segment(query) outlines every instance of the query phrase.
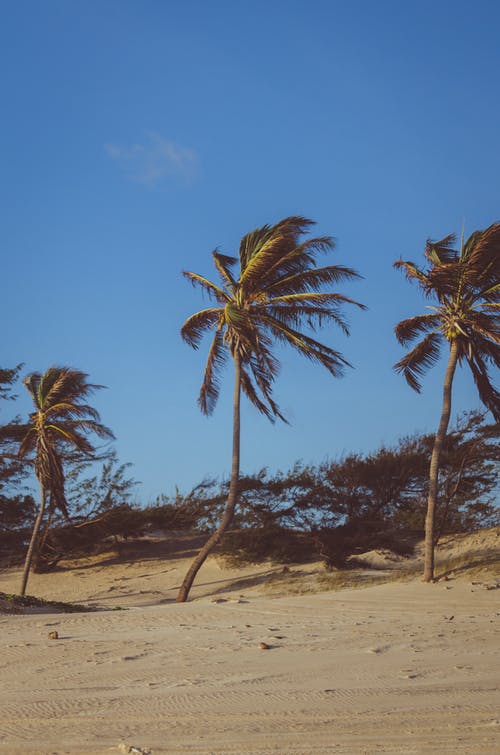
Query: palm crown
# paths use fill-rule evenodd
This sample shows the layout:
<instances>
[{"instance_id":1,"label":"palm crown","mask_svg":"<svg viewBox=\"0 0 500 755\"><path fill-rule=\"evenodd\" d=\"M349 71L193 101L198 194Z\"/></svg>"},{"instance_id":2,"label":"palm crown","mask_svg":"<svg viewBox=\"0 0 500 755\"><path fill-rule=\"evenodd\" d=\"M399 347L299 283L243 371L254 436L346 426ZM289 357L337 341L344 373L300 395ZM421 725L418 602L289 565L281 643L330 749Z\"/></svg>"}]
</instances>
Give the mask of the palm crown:
<instances>
[{"instance_id":1,"label":"palm crown","mask_svg":"<svg viewBox=\"0 0 500 755\"><path fill-rule=\"evenodd\" d=\"M406 319L397 325L395 332L400 343L406 346L423 334L423 338L394 368L403 374L410 386L417 391L421 390L420 378L439 358L441 347L445 341L456 344L458 361L468 363L474 378L481 401L491 410L496 420L500 421L500 394L493 385L488 370L489 364L500 367L500 223L495 223L483 231L475 231L461 246L460 251L453 250L455 235L450 235L437 242L427 241L425 256L430 266L424 271L411 262L400 260L395 263L395 267L403 269L408 279L417 281L426 297L436 299L438 306L429 307L430 313Z\"/></svg>"},{"instance_id":2,"label":"palm crown","mask_svg":"<svg viewBox=\"0 0 500 755\"><path fill-rule=\"evenodd\" d=\"M241 369L241 387L251 402L270 419L284 418L272 397L272 385L279 369L279 362L270 350L273 341L290 345L307 358L323 365L335 376L339 376L348 363L341 354L300 330L304 325L311 331L327 322L333 322L348 334L348 327L341 313L341 305L348 303L364 308L361 304L340 294L323 291L324 286L359 277L353 269L340 266L315 267L317 254L332 250L335 244L330 236L299 241L314 222L302 217L289 217L271 226L265 225L244 236L239 247L239 275L234 274L238 259L213 251L213 259L221 280L220 286L193 272L183 272L192 284L205 290L217 305L198 312L187 319L181 330L182 338L196 349L206 331L215 330L209 353L199 399L200 408L207 414L212 412L219 394L219 370L223 365L228 352L239 361Z\"/></svg>"},{"instance_id":3,"label":"palm crown","mask_svg":"<svg viewBox=\"0 0 500 755\"><path fill-rule=\"evenodd\" d=\"M23 457L35 451L35 471L43 489L51 494L51 507L57 507L67 516L66 503L64 493L64 477L61 454L63 448L75 449L87 456L93 455L96 449L87 436L92 433L103 439L113 439L113 432L101 424L98 412L92 407L83 402L93 391L101 386L89 384L85 373L66 367L51 367L44 374L34 373L27 376L23 381L33 400L36 410L30 414L30 426L20 445L19 456Z\"/></svg>"}]
</instances>

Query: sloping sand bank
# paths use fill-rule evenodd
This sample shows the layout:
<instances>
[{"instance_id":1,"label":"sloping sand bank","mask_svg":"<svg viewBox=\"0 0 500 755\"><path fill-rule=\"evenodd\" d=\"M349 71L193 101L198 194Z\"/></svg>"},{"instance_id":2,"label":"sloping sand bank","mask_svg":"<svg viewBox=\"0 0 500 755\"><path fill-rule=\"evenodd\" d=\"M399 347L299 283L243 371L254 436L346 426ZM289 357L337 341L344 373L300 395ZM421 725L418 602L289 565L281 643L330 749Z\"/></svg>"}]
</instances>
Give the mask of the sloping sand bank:
<instances>
[{"instance_id":1,"label":"sloping sand bank","mask_svg":"<svg viewBox=\"0 0 500 755\"><path fill-rule=\"evenodd\" d=\"M279 597L260 594L257 588L228 590L215 600L209 597L229 576L213 559L200 574L197 599L188 604L160 603L171 598L179 581L181 561L143 563L81 566L81 575L66 571L33 577L29 591L45 598L69 599L129 608L80 614L1 614L0 752L15 755L146 753L236 755L322 755L326 753L500 753L500 592L490 578L488 587L458 578L428 586L416 580L342 591ZM0 572L0 590L13 591L19 570ZM263 567L249 567L242 577L249 586ZM50 631L58 631L58 640L47 638Z\"/></svg>"}]
</instances>

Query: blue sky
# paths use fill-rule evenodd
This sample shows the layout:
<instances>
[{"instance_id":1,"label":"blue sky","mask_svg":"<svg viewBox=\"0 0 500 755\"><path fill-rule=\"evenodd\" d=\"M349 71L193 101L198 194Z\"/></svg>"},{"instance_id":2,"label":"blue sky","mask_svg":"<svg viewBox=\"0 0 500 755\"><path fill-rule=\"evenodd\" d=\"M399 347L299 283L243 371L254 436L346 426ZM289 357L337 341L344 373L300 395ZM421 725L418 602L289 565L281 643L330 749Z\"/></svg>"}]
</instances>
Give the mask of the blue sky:
<instances>
[{"instance_id":1,"label":"blue sky","mask_svg":"<svg viewBox=\"0 0 500 755\"><path fill-rule=\"evenodd\" d=\"M398 320L421 312L426 303L391 265L398 256L420 262L426 238L485 227L500 218L499 80L500 68L500 8L496 2L341 2L317 0L230 2L95 0L1 2L0 52L2 76L1 208L3 334L2 366L25 362L24 373L61 363L77 367L108 388L94 397L104 422L115 431L120 460L132 462L144 503L159 493L188 488L205 477L229 474L231 432L231 374L228 370L218 407L210 419L201 415L196 404L207 348L194 352L180 340L179 329L186 317L203 306L203 298L181 276L182 268L212 276L211 249L236 253L240 237L253 228L296 213L316 220L315 234L336 237L335 261L356 268L365 278L339 290L369 305L369 312L350 312L351 338L329 329L321 338L341 351L354 367L339 382L294 354L284 354L275 395L292 424L273 425L246 405L243 410L242 468L246 470L289 468L296 460L319 461L351 451L367 451L414 431L434 431L439 418L444 363L436 366L425 380L422 395L414 394L391 367L403 354L392 333ZM454 411L478 406L472 382L464 372L455 379ZM20 388L19 411L29 408Z\"/></svg>"}]
</instances>

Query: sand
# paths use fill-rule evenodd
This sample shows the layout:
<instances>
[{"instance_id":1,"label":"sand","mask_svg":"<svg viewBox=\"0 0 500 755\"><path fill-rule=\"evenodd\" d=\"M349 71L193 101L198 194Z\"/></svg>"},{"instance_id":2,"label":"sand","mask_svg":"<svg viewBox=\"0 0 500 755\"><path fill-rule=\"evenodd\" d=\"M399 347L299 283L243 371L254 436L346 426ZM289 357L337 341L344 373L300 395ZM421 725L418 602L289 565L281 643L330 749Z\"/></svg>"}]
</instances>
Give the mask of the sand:
<instances>
[{"instance_id":1,"label":"sand","mask_svg":"<svg viewBox=\"0 0 500 755\"><path fill-rule=\"evenodd\" d=\"M295 569L304 582L304 593L286 596L286 583L277 582L281 589L271 589L265 578L281 569L268 564L231 570L212 557L200 572L191 602L179 605L172 602L187 562L182 551L161 559L157 541L151 558L130 555L101 556L62 566L56 573L31 576L28 592L47 599L74 600L108 609L80 614L32 613L21 615L1 613L0 752L15 755L146 753L236 755L322 755L326 753L500 753L500 594L496 572L453 574L446 580L428 586L417 579L333 592L308 593L316 565ZM19 582L19 569L0 570L0 591L14 592ZM498 546L498 527L480 546L490 551ZM56 630L59 639L47 637Z\"/></svg>"}]
</instances>

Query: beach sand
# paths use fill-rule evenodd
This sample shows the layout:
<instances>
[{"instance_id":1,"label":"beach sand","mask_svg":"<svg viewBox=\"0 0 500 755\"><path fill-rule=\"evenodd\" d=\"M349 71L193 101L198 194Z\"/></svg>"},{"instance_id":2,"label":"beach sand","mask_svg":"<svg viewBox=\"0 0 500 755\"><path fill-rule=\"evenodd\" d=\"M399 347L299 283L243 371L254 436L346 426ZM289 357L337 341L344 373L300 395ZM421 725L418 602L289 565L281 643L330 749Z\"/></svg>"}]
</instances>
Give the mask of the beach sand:
<instances>
[{"instance_id":1,"label":"beach sand","mask_svg":"<svg viewBox=\"0 0 500 755\"><path fill-rule=\"evenodd\" d=\"M28 592L42 598L81 602L107 610L77 614L32 612L21 615L1 613L0 752L15 755L100 755L118 753L245 755L322 755L326 753L468 753L472 755L500 752L500 596L498 572L491 566L484 572L457 571L434 585L423 584L419 578L341 591L311 592L320 565L290 566L290 583L299 594L287 594L287 580L276 578L282 568L266 564L231 570L212 557L201 570L189 604L173 602L187 562L188 551L162 551L162 538L152 538L119 553L90 557L61 567L52 574L31 576ZM498 553L499 528L464 539L454 539L450 548L479 552ZM15 592L19 585L20 569L0 569L0 591ZM48 639L55 630L59 639Z\"/></svg>"}]
</instances>

